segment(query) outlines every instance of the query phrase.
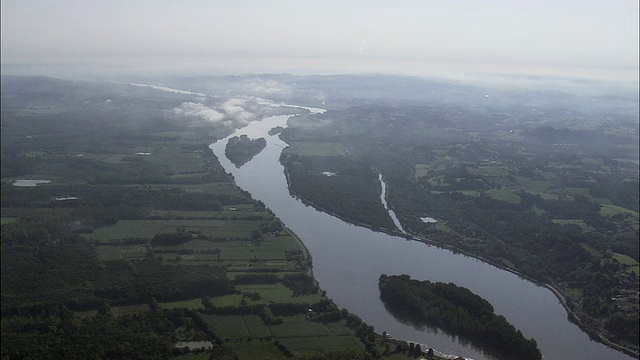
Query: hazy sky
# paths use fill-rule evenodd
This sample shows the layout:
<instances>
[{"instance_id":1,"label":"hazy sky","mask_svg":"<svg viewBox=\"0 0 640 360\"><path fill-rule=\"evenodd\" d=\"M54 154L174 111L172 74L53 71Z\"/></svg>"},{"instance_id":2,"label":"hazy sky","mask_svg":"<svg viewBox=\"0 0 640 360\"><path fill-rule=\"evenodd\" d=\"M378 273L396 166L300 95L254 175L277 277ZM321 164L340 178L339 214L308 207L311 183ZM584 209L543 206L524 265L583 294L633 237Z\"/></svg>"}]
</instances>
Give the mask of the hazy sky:
<instances>
[{"instance_id":1,"label":"hazy sky","mask_svg":"<svg viewBox=\"0 0 640 360\"><path fill-rule=\"evenodd\" d=\"M216 70L227 73L253 71L302 72L380 72L424 74L446 72L454 75L479 71L489 72L566 74L572 76L604 77L609 76L634 80L638 78L639 11L637 0L530 0L382 1L376 0L332 1L187 0L183 1L83 0L2 0L2 65L21 63L41 64L66 63L139 67L145 71L167 69L174 71Z\"/></svg>"}]
</instances>

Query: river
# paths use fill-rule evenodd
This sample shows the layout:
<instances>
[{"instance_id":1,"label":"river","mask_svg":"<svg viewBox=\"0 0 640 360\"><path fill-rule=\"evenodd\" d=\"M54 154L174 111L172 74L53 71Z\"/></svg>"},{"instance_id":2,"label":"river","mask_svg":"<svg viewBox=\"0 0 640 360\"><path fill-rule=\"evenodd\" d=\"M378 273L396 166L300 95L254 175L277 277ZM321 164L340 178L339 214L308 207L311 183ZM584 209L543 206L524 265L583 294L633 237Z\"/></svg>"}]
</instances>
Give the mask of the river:
<instances>
[{"instance_id":1,"label":"river","mask_svg":"<svg viewBox=\"0 0 640 360\"><path fill-rule=\"evenodd\" d=\"M394 337L422 344L422 348L432 347L441 353L457 355L472 359L491 359L491 357L442 332L415 328L398 320L388 313L379 299L377 282L380 274L407 274L419 280L450 282L466 287L491 302L496 312L503 315L526 336L535 338L545 359L600 359L627 360L633 358L593 341L575 325L568 321L566 312L557 299L548 289L536 285L516 275L475 259L421 243L355 226L308 206L291 196L288 190L283 167L279 162L280 153L288 145L276 136L269 136L267 131L278 126L286 127L289 116L274 116L252 123L210 146L226 170L234 175L237 184L263 202L290 228L302 239L313 258L314 276L320 285L335 302L358 315L380 333L386 331ZM238 170L224 155L225 146L229 138L243 134L253 139L263 137L267 140L267 148ZM147 86L163 91L201 95L197 93L160 86L128 83L135 86ZM292 107L321 113L325 110L301 106L277 104L264 99L262 105ZM379 176L383 190L380 198L386 209L386 185ZM401 230L394 213L389 209L390 216Z\"/></svg>"},{"instance_id":2,"label":"river","mask_svg":"<svg viewBox=\"0 0 640 360\"><path fill-rule=\"evenodd\" d=\"M385 309L379 298L378 279L381 274L407 274L416 279L454 283L466 287L491 302L497 314L502 314L527 337L535 338L545 359L569 360L596 359L630 359L632 358L589 339L578 327L568 321L566 312L557 299L548 289L536 285L516 275L473 258L435 247L350 224L306 205L289 194L282 164L278 161L280 154L287 145L276 135L270 136L266 133L275 126L286 127L288 116L273 116L252 123L210 146L226 170L232 173L238 185L251 193L253 197L264 202L280 219L300 237L312 255L314 274L320 285L337 304L358 315L379 333L386 331L394 337L422 344L445 354L453 354L474 359L492 359L489 355L440 331L415 328L396 319ZM263 136L267 141L266 148L238 170L223 154L228 138L243 134L255 139Z\"/></svg>"}]
</instances>

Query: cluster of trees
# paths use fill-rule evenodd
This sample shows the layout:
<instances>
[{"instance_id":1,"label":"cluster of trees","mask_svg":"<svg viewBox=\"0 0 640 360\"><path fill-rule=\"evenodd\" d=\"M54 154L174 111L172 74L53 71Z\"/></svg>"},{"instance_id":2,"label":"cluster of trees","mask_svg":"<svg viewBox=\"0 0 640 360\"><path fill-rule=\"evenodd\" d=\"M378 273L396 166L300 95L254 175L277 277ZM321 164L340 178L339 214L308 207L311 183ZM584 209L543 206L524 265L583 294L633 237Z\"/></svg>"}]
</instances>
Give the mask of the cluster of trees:
<instances>
[{"instance_id":1,"label":"cluster of trees","mask_svg":"<svg viewBox=\"0 0 640 360\"><path fill-rule=\"evenodd\" d=\"M3 358L17 359L22 358L64 358L68 359L97 358L170 359L176 350L174 346L178 339L176 330L180 328L191 333L192 339L213 339L198 324L195 312L183 309L149 311L133 314L124 314L116 317L106 314L88 317L81 319L76 318L73 312L61 306L60 311L43 316L38 315L15 317L3 317L3 330L1 352Z\"/></svg>"},{"instance_id":2,"label":"cluster of trees","mask_svg":"<svg viewBox=\"0 0 640 360\"><path fill-rule=\"evenodd\" d=\"M508 323L505 318L494 314L492 305L467 289L454 284L434 283L427 281L422 282L410 279L408 275L392 276L382 275L379 280L380 296L386 306L394 310L399 311L416 321L423 322L468 339L478 346L489 349L509 358L530 359L541 359L542 357L535 341L526 339L521 332Z\"/></svg>"},{"instance_id":3,"label":"cluster of trees","mask_svg":"<svg viewBox=\"0 0 640 360\"><path fill-rule=\"evenodd\" d=\"M179 245L185 243L194 239L194 234L183 230L181 231L177 231L173 233L159 233L155 235L150 242L152 246L174 246Z\"/></svg>"}]
</instances>

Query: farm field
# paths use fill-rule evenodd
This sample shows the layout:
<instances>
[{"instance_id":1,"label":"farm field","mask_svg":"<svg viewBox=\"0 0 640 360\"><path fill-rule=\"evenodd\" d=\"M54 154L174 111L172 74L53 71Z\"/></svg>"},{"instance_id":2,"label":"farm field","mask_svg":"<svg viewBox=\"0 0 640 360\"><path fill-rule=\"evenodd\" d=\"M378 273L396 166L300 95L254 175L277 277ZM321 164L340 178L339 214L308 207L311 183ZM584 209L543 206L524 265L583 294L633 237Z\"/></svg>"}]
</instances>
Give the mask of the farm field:
<instances>
[{"instance_id":1,"label":"farm field","mask_svg":"<svg viewBox=\"0 0 640 360\"><path fill-rule=\"evenodd\" d=\"M35 79L35 86L64 90L65 98L56 106L67 111L63 117L59 112L35 111L42 98L6 98L3 84L2 179L2 290L3 354L11 353L18 357L39 358L71 352L82 358L97 358L99 351L117 357L145 358L150 353L178 359L254 359L257 353L274 358L300 357L332 351L365 353L365 343L377 342L380 336L368 330L355 335L361 322L352 314L348 323L343 312L325 296L311 275L311 259L301 241L262 204L237 187L207 146L213 139L226 136L233 128L212 125L196 118L176 116L171 110L188 100L187 96L133 88L120 84L69 83L51 79ZM17 179L50 179L51 183L28 187L12 186ZM174 348L180 342L206 344L205 357L200 349ZM40 329L38 345L25 346L35 334L20 325L29 321L28 329ZM267 115L278 110L253 104L256 115ZM342 153L328 144L310 146L331 154ZM114 99L118 106L92 102L94 97ZM11 78L15 86L24 86L20 79ZM310 147L304 144L299 151L310 151ZM113 92L129 94L116 98ZM83 341L76 337L86 333Z\"/></svg>"}]
</instances>

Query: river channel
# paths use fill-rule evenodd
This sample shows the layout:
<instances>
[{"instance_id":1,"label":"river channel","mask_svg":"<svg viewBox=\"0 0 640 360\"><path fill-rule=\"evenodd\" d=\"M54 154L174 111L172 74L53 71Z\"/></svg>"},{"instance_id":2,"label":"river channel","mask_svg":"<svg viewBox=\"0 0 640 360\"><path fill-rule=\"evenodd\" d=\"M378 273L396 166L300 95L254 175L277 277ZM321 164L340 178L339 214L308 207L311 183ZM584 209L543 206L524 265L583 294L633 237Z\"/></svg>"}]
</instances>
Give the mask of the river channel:
<instances>
[{"instance_id":1,"label":"river channel","mask_svg":"<svg viewBox=\"0 0 640 360\"><path fill-rule=\"evenodd\" d=\"M415 241L411 241L350 224L304 204L289 193L283 167L279 161L280 152L288 145L276 135L270 137L266 132L277 126L287 127L288 116L273 116L252 123L210 146L228 173L232 173L238 186L251 193L254 198L262 201L291 229L300 237L312 256L314 276L330 298L339 306L346 308L374 327L379 334L385 331L394 337L422 344L445 354L453 354L472 359L492 359L489 355L440 331L416 327L399 321L386 310L379 298L378 279L381 274L407 274L416 279L453 283L467 288L486 299L494 306L496 313L501 314L527 337L535 337L544 359L557 360L609 359L633 359L592 340L575 325L568 321L566 312L557 299L548 289L536 285L516 275L473 258ZM253 139L264 137L267 141L267 147L241 168L236 168L224 155L225 144L230 137L243 134Z\"/></svg>"}]
</instances>

